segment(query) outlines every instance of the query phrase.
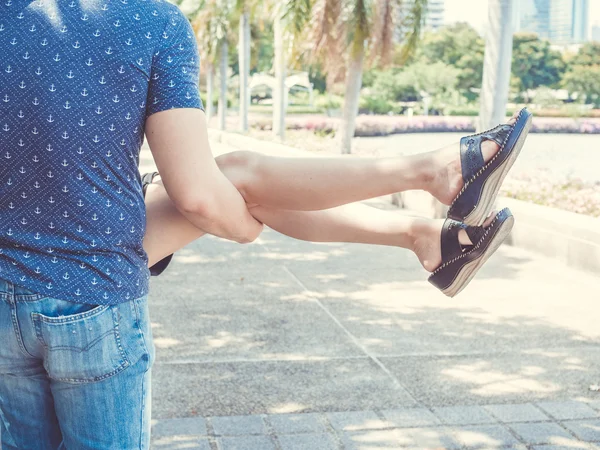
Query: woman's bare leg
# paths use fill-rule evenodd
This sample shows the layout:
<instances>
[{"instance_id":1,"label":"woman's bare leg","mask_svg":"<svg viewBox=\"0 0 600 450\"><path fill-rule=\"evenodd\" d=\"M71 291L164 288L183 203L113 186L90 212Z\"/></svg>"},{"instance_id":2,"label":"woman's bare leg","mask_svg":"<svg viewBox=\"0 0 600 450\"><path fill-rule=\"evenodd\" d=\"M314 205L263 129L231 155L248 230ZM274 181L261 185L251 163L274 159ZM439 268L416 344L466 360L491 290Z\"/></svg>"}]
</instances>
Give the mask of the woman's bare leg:
<instances>
[{"instance_id":1,"label":"woman's bare leg","mask_svg":"<svg viewBox=\"0 0 600 450\"><path fill-rule=\"evenodd\" d=\"M366 211L362 205L340 206L370 198L411 189L421 189L429 192L445 204L449 204L462 186L459 151L453 146L441 150L407 157L385 158L296 158L268 156L252 152L239 151L219 156L216 160L222 171L243 195L254 217L279 232L298 239L319 242L352 242L398 246L413 250L427 270L435 268L441 261L440 234L442 221L409 218L371 209ZM148 186L146 195L147 223L143 245L149 257L149 266L204 235L175 208L158 177ZM495 142L487 141L482 144L484 160L488 161L499 149ZM462 243L470 243L463 231L460 236ZM517 112L509 122L516 121Z\"/></svg>"},{"instance_id":2,"label":"woman's bare leg","mask_svg":"<svg viewBox=\"0 0 600 450\"><path fill-rule=\"evenodd\" d=\"M306 211L326 209L375 197L407 190L425 190L446 205L450 204L463 186L460 156L457 144L443 149L418 155L387 158L361 158L345 156L333 157L279 157L247 151L238 151L219 156L216 160L220 168L242 194L248 204L258 204L267 208ZM488 162L500 148L494 141L485 141L482 145L484 160ZM515 113L508 123L514 123L519 113Z\"/></svg>"},{"instance_id":3,"label":"woman's bare leg","mask_svg":"<svg viewBox=\"0 0 600 450\"><path fill-rule=\"evenodd\" d=\"M410 217L388 211L384 211L360 204L353 204L319 211L299 211L277 210L260 206L251 207L250 212L255 218L278 232L297 239L315 242L347 242L393 246L409 249L414 252L426 270L433 271L441 262L441 250L440 237L443 220L433 220ZM146 196L147 222L143 245L148 255L150 267L163 258L201 237L205 234L185 218L173 204L157 175L154 182L147 187ZM467 244L471 243L463 231L459 236L461 243Z\"/></svg>"}]
</instances>

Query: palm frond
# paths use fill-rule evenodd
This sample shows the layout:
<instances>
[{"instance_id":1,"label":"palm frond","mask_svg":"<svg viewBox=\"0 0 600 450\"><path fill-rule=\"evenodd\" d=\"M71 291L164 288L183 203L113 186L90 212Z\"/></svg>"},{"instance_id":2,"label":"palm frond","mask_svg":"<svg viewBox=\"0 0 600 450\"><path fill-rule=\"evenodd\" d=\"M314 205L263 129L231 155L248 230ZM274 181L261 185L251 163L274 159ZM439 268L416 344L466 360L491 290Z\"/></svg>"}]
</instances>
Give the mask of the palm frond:
<instances>
[{"instance_id":1,"label":"palm frond","mask_svg":"<svg viewBox=\"0 0 600 450\"><path fill-rule=\"evenodd\" d=\"M199 44L199 48L205 60L210 63L214 63L217 59L219 45L223 39L227 39L231 31L231 14L233 7L233 0L205 0L202 7L191 20Z\"/></svg>"},{"instance_id":2,"label":"palm frond","mask_svg":"<svg viewBox=\"0 0 600 450\"><path fill-rule=\"evenodd\" d=\"M372 11L372 0L354 0L349 6L346 15L348 22L347 26L349 31L350 45L351 53L354 54L359 51L363 51L366 41L368 40L371 33Z\"/></svg>"},{"instance_id":3,"label":"palm frond","mask_svg":"<svg viewBox=\"0 0 600 450\"><path fill-rule=\"evenodd\" d=\"M282 15L287 25L287 28L296 39L305 31L306 26L310 20L312 12L313 2L312 0L286 0L282 8Z\"/></svg>"},{"instance_id":4,"label":"palm frond","mask_svg":"<svg viewBox=\"0 0 600 450\"><path fill-rule=\"evenodd\" d=\"M336 81L343 77L345 62L345 55L347 47L347 42L348 30L344 23L343 16L345 6L347 6L345 0L316 0L313 6L313 13L311 19L307 37L307 41L312 44L311 57L309 63L313 64L318 60L322 62L323 69L327 75L327 85L330 86Z\"/></svg>"},{"instance_id":5,"label":"palm frond","mask_svg":"<svg viewBox=\"0 0 600 450\"><path fill-rule=\"evenodd\" d=\"M411 4L407 12L402 18L401 25L405 35L402 36L403 46L400 55L400 59L399 64L404 64L412 55L416 49L421 37L422 31L422 26L426 17L427 12L428 0L411 0Z\"/></svg>"},{"instance_id":6,"label":"palm frond","mask_svg":"<svg viewBox=\"0 0 600 450\"><path fill-rule=\"evenodd\" d=\"M391 61L394 45L394 39L397 23L396 19L399 13L399 8L400 4L399 0L377 0L375 6L370 45L371 50L369 63L372 65L378 65L385 66Z\"/></svg>"}]
</instances>

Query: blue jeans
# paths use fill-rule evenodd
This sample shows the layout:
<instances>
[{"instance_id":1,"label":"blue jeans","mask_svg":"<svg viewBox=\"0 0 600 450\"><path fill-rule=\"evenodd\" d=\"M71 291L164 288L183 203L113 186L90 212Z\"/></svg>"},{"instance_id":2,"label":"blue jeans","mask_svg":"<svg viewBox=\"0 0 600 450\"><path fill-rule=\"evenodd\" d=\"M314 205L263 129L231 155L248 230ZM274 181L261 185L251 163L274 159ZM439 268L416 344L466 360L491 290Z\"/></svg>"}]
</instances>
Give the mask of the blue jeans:
<instances>
[{"instance_id":1,"label":"blue jeans","mask_svg":"<svg viewBox=\"0 0 600 450\"><path fill-rule=\"evenodd\" d=\"M74 303L41 295L0 278L0 433L2 450L47 450L66 449L71 450L148 449L150 444L151 396L150 376L155 354L148 312L147 296L116 305L100 306Z\"/></svg>"}]
</instances>

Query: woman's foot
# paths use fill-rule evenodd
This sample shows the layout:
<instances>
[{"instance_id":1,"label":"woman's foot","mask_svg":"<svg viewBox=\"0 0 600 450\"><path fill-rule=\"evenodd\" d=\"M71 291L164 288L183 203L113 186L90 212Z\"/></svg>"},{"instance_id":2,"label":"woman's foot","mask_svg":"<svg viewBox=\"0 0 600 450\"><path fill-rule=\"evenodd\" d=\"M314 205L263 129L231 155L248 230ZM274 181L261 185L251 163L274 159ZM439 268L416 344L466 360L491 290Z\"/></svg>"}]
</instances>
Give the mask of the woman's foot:
<instances>
[{"instance_id":1,"label":"woman's foot","mask_svg":"<svg viewBox=\"0 0 600 450\"><path fill-rule=\"evenodd\" d=\"M444 205L450 205L464 186L460 153L457 148L457 144L452 145L430 153L429 154L433 161L433 176L427 190L429 192ZM483 158L487 164L500 149L499 145L493 141L487 140L481 143ZM511 125L515 123L519 114L518 110L507 123Z\"/></svg>"},{"instance_id":2,"label":"woman's foot","mask_svg":"<svg viewBox=\"0 0 600 450\"><path fill-rule=\"evenodd\" d=\"M445 219L436 220L428 219L418 219L414 222L412 233L414 237L412 249L418 258L423 267L430 273L434 271L442 264L442 258L441 235ZM475 243L470 240L465 230L461 230L458 235L459 243L464 246L474 245ZM487 227L492 223L497 213L495 210L483 224L483 228Z\"/></svg>"}]
</instances>

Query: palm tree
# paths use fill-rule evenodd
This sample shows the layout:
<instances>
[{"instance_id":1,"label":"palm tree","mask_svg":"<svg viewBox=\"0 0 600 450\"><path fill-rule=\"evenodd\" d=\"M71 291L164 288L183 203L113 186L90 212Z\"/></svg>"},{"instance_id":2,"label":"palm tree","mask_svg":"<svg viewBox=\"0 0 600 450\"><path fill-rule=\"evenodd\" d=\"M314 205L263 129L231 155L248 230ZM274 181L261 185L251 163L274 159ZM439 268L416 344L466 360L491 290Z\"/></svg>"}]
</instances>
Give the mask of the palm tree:
<instances>
[{"instance_id":1,"label":"palm tree","mask_svg":"<svg viewBox=\"0 0 600 450\"><path fill-rule=\"evenodd\" d=\"M275 5L274 10L274 59L275 79L276 81L272 96L273 102L273 133L283 140L285 135L285 99L286 95L285 90L286 66L285 61L284 38L284 32L283 13L281 6Z\"/></svg>"},{"instance_id":2,"label":"palm tree","mask_svg":"<svg viewBox=\"0 0 600 450\"><path fill-rule=\"evenodd\" d=\"M240 129L243 133L248 131L248 115L250 103L249 80L250 70L251 36L251 17L254 10L260 3L256 0L236 0L235 11L239 21L238 61L239 65L239 101Z\"/></svg>"},{"instance_id":3,"label":"palm tree","mask_svg":"<svg viewBox=\"0 0 600 450\"><path fill-rule=\"evenodd\" d=\"M396 20L400 15L401 0L313 0L309 39L313 44L312 54L320 59L327 74L328 85L339 79L345 78L345 97L342 118L339 129L341 153L351 153L351 141L355 131L355 120L357 115L363 68L367 62L370 66L384 66L390 63L394 42L398 29ZM421 35L421 30L427 7L427 0L406 0L401 26L403 31L400 37L403 43L402 60L395 63L403 63L414 51ZM287 0L300 6L288 5L289 10L302 9L309 0ZM301 34L305 23L295 30Z\"/></svg>"},{"instance_id":4,"label":"palm tree","mask_svg":"<svg viewBox=\"0 0 600 450\"><path fill-rule=\"evenodd\" d=\"M490 129L494 124L504 121L506 114L506 107L508 99L511 71L512 57L512 44L513 38L511 22L513 2L509 0L490 0L488 6L488 21L482 85L478 126L478 130Z\"/></svg>"},{"instance_id":5,"label":"palm tree","mask_svg":"<svg viewBox=\"0 0 600 450\"><path fill-rule=\"evenodd\" d=\"M212 116L213 75L214 67L218 60L220 83L218 106L219 120L219 129L224 130L226 126L227 102L227 85L228 51L229 36L231 28L231 20L233 8L233 0L200 0L196 8L187 13L191 19L199 44L200 51L204 53L207 66L207 116Z\"/></svg>"},{"instance_id":6,"label":"palm tree","mask_svg":"<svg viewBox=\"0 0 600 450\"><path fill-rule=\"evenodd\" d=\"M286 57L295 58L302 52L297 51L300 39L292 45L288 42L290 38L294 40L302 35L304 27L311 13L312 0L287 0L279 1L275 0L270 3L273 21L274 41L274 56L275 88L273 92L273 124L272 128L275 135L282 139L285 135L286 93ZM293 50L289 53L285 50L289 48Z\"/></svg>"}]
</instances>

